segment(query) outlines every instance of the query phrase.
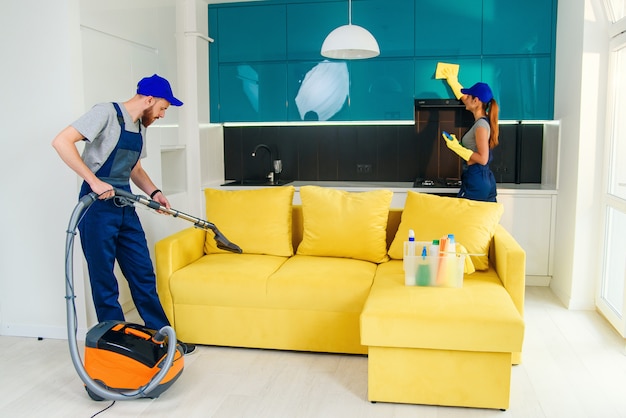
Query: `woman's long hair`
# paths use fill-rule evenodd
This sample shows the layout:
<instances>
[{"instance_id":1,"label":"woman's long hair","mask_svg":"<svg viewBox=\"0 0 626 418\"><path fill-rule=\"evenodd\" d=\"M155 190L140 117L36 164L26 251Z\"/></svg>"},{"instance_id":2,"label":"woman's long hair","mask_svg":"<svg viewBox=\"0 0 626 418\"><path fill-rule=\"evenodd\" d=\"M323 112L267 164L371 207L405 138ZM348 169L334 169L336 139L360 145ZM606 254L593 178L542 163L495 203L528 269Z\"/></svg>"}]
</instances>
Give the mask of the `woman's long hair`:
<instances>
[{"instance_id":1,"label":"woman's long hair","mask_svg":"<svg viewBox=\"0 0 626 418\"><path fill-rule=\"evenodd\" d=\"M490 128L489 148L492 149L496 147L499 143L499 126L498 122L499 118L499 107L497 103L493 97L489 103L484 104L484 108L489 120Z\"/></svg>"}]
</instances>

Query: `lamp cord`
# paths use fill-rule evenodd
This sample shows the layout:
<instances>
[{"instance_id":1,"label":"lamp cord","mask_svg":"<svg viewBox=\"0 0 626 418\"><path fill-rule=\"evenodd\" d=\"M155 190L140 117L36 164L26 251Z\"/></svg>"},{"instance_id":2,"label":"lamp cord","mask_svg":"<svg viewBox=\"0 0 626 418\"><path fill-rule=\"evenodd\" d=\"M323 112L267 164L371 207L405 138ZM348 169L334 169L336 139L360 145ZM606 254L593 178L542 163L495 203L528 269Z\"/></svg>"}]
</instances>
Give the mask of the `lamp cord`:
<instances>
[{"instance_id":1,"label":"lamp cord","mask_svg":"<svg viewBox=\"0 0 626 418\"><path fill-rule=\"evenodd\" d=\"M352 22L352 11L351 0L347 0L349 1L349 23L351 26Z\"/></svg>"}]
</instances>

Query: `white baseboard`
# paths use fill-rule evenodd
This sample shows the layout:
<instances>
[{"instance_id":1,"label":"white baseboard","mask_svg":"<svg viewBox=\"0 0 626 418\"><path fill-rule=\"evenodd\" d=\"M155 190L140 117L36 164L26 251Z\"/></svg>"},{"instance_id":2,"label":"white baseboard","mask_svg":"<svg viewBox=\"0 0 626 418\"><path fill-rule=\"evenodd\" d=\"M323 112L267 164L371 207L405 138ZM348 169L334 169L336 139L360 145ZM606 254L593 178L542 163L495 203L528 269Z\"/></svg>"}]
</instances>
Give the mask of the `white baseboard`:
<instances>
[{"instance_id":1,"label":"white baseboard","mask_svg":"<svg viewBox=\"0 0 626 418\"><path fill-rule=\"evenodd\" d=\"M26 325L22 326L9 325L5 324L0 330L0 335L4 336L23 337L49 339L62 339L66 340L68 335L67 329L64 327L48 326L30 326ZM87 330L83 328L79 328L77 331L77 339L83 341L85 337Z\"/></svg>"}]
</instances>

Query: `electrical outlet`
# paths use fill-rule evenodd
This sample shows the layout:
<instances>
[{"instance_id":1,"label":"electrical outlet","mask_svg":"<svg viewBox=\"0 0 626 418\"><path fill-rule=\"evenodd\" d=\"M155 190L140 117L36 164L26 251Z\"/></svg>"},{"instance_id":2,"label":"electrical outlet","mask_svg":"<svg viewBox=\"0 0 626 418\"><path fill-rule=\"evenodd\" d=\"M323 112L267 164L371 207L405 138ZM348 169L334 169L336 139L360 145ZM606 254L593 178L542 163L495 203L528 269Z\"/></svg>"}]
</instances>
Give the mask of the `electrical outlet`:
<instances>
[{"instance_id":1,"label":"electrical outlet","mask_svg":"<svg viewBox=\"0 0 626 418\"><path fill-rule=\"evenodd\" d=\"M372 164L357 164L356 169L357 174L367 174L372 172Z\"/></svg>"}]
</instances>

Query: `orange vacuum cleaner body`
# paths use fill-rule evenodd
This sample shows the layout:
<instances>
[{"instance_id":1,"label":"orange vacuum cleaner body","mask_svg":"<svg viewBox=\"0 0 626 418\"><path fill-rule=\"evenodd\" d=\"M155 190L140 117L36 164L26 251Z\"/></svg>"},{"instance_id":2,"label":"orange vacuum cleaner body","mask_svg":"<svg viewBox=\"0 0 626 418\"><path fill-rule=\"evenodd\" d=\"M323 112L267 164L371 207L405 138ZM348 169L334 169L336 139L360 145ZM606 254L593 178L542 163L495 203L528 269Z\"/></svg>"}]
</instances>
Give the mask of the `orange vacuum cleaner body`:
<instances>
[{"instance_id":1,"label":"orange vacuum cleaner body","mask_svg":"<svg viewBox=\"0 0 626 418\"><path fill-rule=\"evenodd\" d=\"M115 321L106 321L98 324L88 331L86 338L85 357L85 369L88 375L104 387L113 390L135 390L147 385L158 372L167 355L167 340L163 343L158 343L153 340L156 331L137 324ZM172 366L159 385L145 397L156 398L173 384L183 371L184 363L182 352L179 347L176 352Z\"/></svg>"}]
</instances>

